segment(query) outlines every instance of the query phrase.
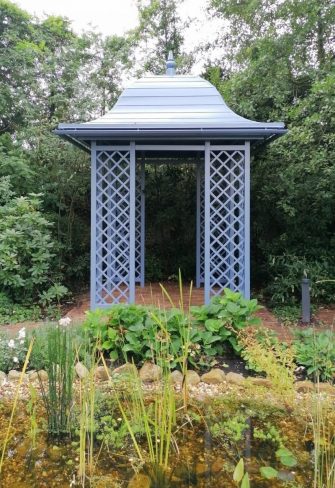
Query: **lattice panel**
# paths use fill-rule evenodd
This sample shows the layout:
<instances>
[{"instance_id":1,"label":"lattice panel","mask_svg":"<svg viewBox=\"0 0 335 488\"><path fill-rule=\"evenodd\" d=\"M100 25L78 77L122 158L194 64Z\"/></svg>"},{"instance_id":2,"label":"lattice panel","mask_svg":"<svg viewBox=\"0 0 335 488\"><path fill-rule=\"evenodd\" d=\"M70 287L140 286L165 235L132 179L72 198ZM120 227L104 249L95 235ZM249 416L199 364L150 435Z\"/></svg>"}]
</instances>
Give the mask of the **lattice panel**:
<instances>
[{"instance_id":1,"label":"lattice panel","mask_svg":"<svg viewBox=\"0 0 335 488\"><path fill-rule=\"evenodd\" d=\"M97 151L96 156L96 286L95 297L96 307L129 300L130 226L130 151L109 151Z\"/></svg>"},{"instance_id":2,"label":"lattice panel","mask_svg":"<svg viewBox=\"0 0 335 488\"><path fill-rule=\"evenodd\" d=\"M210 289L211 295L220 294L225 287L238 291L244 292L244 249L245 210L244 197L245 193L244 184L244 152L229 150L210 150L210 194L209 198L210 220Z\"/></svg>"},{"instance_id":3,"label":"lattice panel","mask_svg":"<svg viewBox=\"0 0 335 488\"><path fill-rule=\"evenodd\" d=\"M200 209L199 208L200 216L200 283L204 283L205 263L205 177L204 166L205 165L201 164L199 169L200 169Z\"/></svg>"}]
</instances>

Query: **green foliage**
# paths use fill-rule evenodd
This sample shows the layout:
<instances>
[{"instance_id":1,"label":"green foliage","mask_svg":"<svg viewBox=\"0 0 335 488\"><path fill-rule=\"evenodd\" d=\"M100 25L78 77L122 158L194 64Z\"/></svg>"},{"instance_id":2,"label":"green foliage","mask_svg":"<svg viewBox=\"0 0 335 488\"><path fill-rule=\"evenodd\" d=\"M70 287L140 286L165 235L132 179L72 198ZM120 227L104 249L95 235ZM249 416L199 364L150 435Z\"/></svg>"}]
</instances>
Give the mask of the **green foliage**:
<instances>
[{"instance_id":1,"label":"green foliage","mask_svg":"<svg viewBox=\"0 0 335 488\"><path fill-rule=\"evenodd\" d=\"M188 361L194 366L200 366L208 364L208 360L214 356L223 353L225 345L231 346L237 354L241 351L237 341L237 332L245 327L255 325L259 323L253 316L258 307L256 300L244 300L240 293L233 293L226 289L223 296L214 298L212 304L207 307L193 307L191 319L176 308L164 311L153 308L147 308L136 305L115 305L108 309L99 309L88 312L83 326L93 341L100 340L101 349L108 352L113 361L122 360L126 358L132 359L136 362L144 360L152 360L158 357L164 352L166 358L169 358L169 367L174 368L181 365L183 354L182 348L184 344L185 332L187 330L189 354Z\"/></svg>"},{"instance_id":2,"label":"green foliage","mask_svg":"<svg viewBox=\"0 0 335 488\"><path fill-rule=\"evenodd\" d=\"M48 374L48 390L42 389L42 395L46 410L48 419L48 433L52 436L56 437L69 434L72 428L71 424L71 420L73 413L73 390L74 368L74 350L73 337L71 329L60 326L50 326L46 332L47 347L46 370Z\"/></svg>"},{"instance_id":3,"label":"green foliage","mask_svg":"<svg viewBox=\"0 0 335 488\"><path fill-rule=\"evenodd\" d=\"M18 302L31 302L36 300L39 292L48 286L48 276L50 272L53 255L54 244L50 232L50 224L43 216L40 209L41 203L39 195L32 195L28 197L16 197L3 204L0 208L0 273L1 291Z\"/></svg>"},{"instance_id":4,"label":"green foliage","mask_svg":"<svg viewBox=\"0 0 335 488\"><path fill-rule=\"evenodd\" d=\"M238 483L242 483L238 486L240 486L240 488L250 488L250 484L249 477L248 473L245 471L244 462L243 458L241 458L236 466L234 470L233 476L233 480Z\"/></svg>"},{"instance_id":5,"label":"green foliage","mask_svg":"<svg viewBox=\"0 0 335 488\"><path fill-rule=\"evenodd\" d=\"M7 374L9 370L22 368L26 355L28 349L28 345L24 339L24 338L18 335L14 338L10 338L8 334L0 332L0 371L6 372Z\"/></svg>"},{"instance_id":6,"label":"green foliage","mask_svg":"<svg viewBox=\"0 0 335 488\"><path fill-rule=\"evenodd\" d=\"M302 277L306 276L311 279L311 296L314 302L330 302L334 299L335 285L333 282L318 283L319 280L326 280L332 278L335 274L331 256L325 257L320 256L317 260L309 260L305 257L294 255L284 254L280 256L269 256L268 270L272 273L274 277L273 282L265 288L265 293L273 305L282 305L284 304L293 306L300 301L301 293L301 283Z\"/></svg>"},{"instance_id":7,"label":"green foliage","mask_svg":"<svg viewBox=\"0 0 335 488\"><path fill-rule=\"evenodd\" d=\"M241 351L241 347L238 341L238 333L243 329L250 326L256 326L260 324L260 319L254 315L261 307L257 305L257 300L248 300L244 299L241 293L232 291L226 288L222 296L218 296L213 298L210 305L199 307L192 307L192 313L199 323L203 323L206 330L205 334L215 333L221 343L226 341L237 354Z\"/></svg>"},{"instance_id":8,"label":"green foliage","mask_svg":"<svg viewBox=\"0 0 335 488\"><path fill-rule=\"evenodd\" d=\"M322 331L318 332L311 328L305 330L295 332L296 338L294 344L296 352L296 360L298 364L306 367L307 373L310 377L324 381L328 381L334 379L335 369L335 333L331 330Z\"/></svg>"},{"instance_id":9,"label":"green foliage","mask_svg":"<svg viewBox=\"0 0 335 488\"><path fill-rule=\"evenodd\" d=\"M262 427L262 428L256 426L253 431L253 437L260 440L264 442L268 442L278 447L284 447L284 440L281 435L277 428L272 424L267 422Z\"/></svg>"},{"instance_id":10,"label":"green foliage","mask_svg":"<svg viewBox=\"0 0 335 488\"><path fill-rule=\"evenodd\" d=\"M0 324L8 324L12 323L23 322L29 320L35 321L41 318L41 311L40 307L33 305L22 305L15 303L5 294L0 291Z\"/></svg>"},{"instance_id":11,"label":"green foliage","mask_svg":"<svg viewBox=\"0 0 335 488\"><path fill-rule=\"evenodd\" d=\"M278 471L273 468L269 466L265 466L267 467L261 467L260 469L260 473L264 479L273 479L277 477L278 473Z\"/></svg>"},{"instance_id":12,"label":"green foliage","mask_svg":"<svg viewBox=\"0 0 335 488\"><path fill-rule=\"evenodd\" d=\"M248 429L247 416L242 414L238 414L231 417L226 420L221 422L217 422L210 426L210 432L214 438L219 438L223 440L227 440L229 442L238 442L244 439L244 432Z\"/></svg>"}]
</instances>

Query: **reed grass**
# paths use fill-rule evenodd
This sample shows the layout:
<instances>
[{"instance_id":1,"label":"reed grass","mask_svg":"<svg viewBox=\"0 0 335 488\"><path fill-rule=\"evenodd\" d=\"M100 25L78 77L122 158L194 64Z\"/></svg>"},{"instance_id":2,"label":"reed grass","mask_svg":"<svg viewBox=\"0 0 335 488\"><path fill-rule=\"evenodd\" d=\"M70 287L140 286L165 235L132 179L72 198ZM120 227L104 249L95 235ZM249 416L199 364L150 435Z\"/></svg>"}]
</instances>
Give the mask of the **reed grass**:
<instances>
[{"instance_id":1,"label":"reed grass","mask_svg":"<svg viewBox=\"0 0 335 488\"><path fill-rule=\"evenodd\" d=\"M79 419L79 465L78 474L83 488L85 487L86 481L87 479L91 479L94 473L95 465L96 461L94 453L95 418L96 393L95 376L95 370L98 364L97 347L96 345L91 352L90 357L90 363L87 377L81 379L79 383L79 404L80 408ZM79 350L77 350L77 359L79 356Z\"/></svg>"},{"instance_id":2,"label":"reed grass","mask_svg":"<svg viewBox=\"0 0 335 488\"><path fill-rule=\"evenodd\" d=\"M317 381L316 388L316 392L313 396L312 401L312 410L311 419L313 432L314 452L314 475L313 488L335 488L335 414L332 402L329 398L321 394L319 390L319 381Z\"/></svg>"},{"instance_id":3,"label":"reed grass","mask_svg":"<svg viewBox=\"0 0 335 488\"><path fill-rule=\"evenodd\" d=\"M48 432L50 436L55 437L69 435L71 431L71 420L73 405L74 354L73 338L71 329L57 325L49 327L46 337L47 343L47 365L46 369L48 374L48 390L46 391L42 381L40 381L42 396L47 413L48 425Z\"/></svg>"}]
</instances>

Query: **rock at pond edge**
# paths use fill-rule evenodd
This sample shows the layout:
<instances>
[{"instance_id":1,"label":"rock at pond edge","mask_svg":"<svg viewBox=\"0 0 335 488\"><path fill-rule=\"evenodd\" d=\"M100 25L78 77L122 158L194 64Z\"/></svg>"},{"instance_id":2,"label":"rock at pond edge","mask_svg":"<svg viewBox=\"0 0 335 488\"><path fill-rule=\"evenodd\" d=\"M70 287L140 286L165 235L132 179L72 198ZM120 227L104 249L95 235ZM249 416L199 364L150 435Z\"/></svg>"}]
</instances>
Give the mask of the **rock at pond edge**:
<instances>
[{"instance_id":1,"label":"rock at pond edge","mask_svg":"<svg viewBox=\"0 0 335 488\"><path fill-rule=\"evenodd\" d=\"M208 384L220 384L224 382L225 382L226 377L224 371L218 368L214 368L207 373L206 373L201 376L201 381Z\"/></svg>"},{"instance_id":2,"label":"rock at pond edge","mask_svg":"<svg viewBox=\"0 0 335 488\"><path fill-rule=\"evenodd\" d=\"M159 366L149 361L145 361L145 362L139 371L139 376L142 381L146 383L150 383L153 382L158 381L161 379L162 375L162 368Z\"/></svg>"}]
</instances>

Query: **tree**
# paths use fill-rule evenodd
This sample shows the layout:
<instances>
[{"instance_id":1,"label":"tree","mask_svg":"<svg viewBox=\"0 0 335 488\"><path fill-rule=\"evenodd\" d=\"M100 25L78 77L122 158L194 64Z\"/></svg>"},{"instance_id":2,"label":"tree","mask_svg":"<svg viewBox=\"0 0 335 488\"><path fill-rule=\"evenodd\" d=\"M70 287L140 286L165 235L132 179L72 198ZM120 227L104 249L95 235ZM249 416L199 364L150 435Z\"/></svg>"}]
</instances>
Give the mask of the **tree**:
<instances>
[{"instance_id":1,"label":"tree","mask_svg":"<svg viewBox=\"0 0 335 488\"><path fill-rule=\"evenodd\" d=\"M161 74L165 73L167 56L171 50L176 61L179 72L184 70L188 71L193 61L192 55L187 55L183 50L184 32L188 23L181 20L178 11L178 5L176 0L150 0L149 4L145 5L143 0L138 0L139 21L139 25L133 32L134 43L138 46L137 52L143 63L139 70L146 72L147 71L156 74Z\"/></svg>"}]
</instances>

